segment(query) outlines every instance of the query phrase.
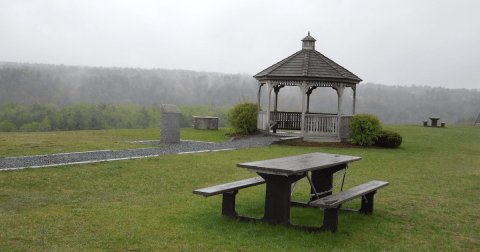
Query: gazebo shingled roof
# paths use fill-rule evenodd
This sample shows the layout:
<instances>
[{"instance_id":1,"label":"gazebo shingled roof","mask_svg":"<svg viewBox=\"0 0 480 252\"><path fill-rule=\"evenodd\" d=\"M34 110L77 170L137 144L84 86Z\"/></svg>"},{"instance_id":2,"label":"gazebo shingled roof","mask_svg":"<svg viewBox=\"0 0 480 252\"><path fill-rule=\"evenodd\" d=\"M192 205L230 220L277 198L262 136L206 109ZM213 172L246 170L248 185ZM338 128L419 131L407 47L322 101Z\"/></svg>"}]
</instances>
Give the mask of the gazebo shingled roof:
<instances>
[{"instance_id":1,"label":"gazebo shingled roof","mask_svg":"<svg viewBox=\"0 0 480 252\"><path fill-rule=\"evenodd\" d=\"M307 79L330 81L340 81L352 83L358 83L362 81L359 77L349 71L317 51L313 48L311 49L303 49L286 58L255 75L253 77L260 80L275 78L284 78ZM309 41L307 40L315 41L315 39L309 35L301 41Z\"/></svg>"}]
</instances>

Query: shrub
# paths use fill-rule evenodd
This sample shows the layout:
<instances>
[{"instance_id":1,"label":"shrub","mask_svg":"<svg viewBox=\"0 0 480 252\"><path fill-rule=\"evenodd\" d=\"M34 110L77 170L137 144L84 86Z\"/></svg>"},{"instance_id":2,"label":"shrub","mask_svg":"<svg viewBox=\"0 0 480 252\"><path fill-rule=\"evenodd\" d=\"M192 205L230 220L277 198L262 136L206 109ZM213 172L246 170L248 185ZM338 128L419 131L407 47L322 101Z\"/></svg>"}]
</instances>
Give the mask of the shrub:
<instances>
[{"instance_id":1,"label":"shrub","mask_svg":"<svg viewBox=\"0 0 480 252\"><path fill-rule=\"evenodd\" d=\"M181 116L181 128L191 128L193 124L193 116L191 115L186 115L182 113Z\"/></svg>"},{"instance_id":2,"label":"shrub","mask_svg":"<svg viewBox=\"0 0 480 252\"><path fill-rule=\"evenodd\" d=\"M378 133L377 138L375 142L375 146L387 148L397 148L401 145L402 141L402 136L399 134L395 132L386 130L382 130Z\"/></svg>"},{"instance_id":3,"label":"shrub","mask_svg":"<svg viewBox=\"0 0 480 252\"><path fill-rule=\"evenodd\" d=\"M31 122L33 123L28 123L21 126L19 130L23 132L33 132L37 131L40 125L40 123L36 122Z\"/></svg>"},{"instance_id":4,"label":"shrub","mask_svg":"<svg viewBox=\"0 0 480 252\"><path fill-rule=\"evenodd\" d=\"M381 129L381 124L379 118L376 117L370 114L358 114L351 118L349 124L349 128L351 132L349 136L352 140L352 144L356 145L367 146L371 146L374 141L377 140L377 136Z\"/></svg>"},{"instance_id":5,"label":"shrub","mask_svg":"<svg viewBox=\"0 0 480 252\"><path fill-rule=\"evenodd\" d=\"M49 117L45 117L41 123L40 124L38 128L38 131L50 131L52 129L51 125L51 121Z\"/></svg>"},{"instance_id":6,"label":"shrub","mask_svg":"<svg viewBox=\"0 0 480 252\"><path fill-rule=\"evenodd\" d=\"M248 100L243 103L237 105L229 111L227 120L231 125L236 133L251 134L256 131L257 125L257 104L248 102Z\"/></svg>"},{"instance_id":7,"label":"shrub","mask_svg":"<svg viewBox=\"0 0 480 252\"><path fill-rule=\"evenodd\" d=\"M15 127L9 120L5 120L0 123L0 132L11 132L15 131Z\"/></svg>"}]
</instances>

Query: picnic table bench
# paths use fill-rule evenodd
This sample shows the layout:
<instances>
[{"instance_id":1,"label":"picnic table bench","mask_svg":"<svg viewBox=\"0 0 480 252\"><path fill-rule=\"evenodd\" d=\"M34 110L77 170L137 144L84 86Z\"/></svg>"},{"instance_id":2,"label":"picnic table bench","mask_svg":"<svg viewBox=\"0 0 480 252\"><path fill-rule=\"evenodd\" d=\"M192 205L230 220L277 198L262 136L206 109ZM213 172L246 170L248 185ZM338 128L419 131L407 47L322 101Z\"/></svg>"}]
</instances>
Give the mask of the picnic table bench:
<instances>
[{"instance_id":1,"label":"picnic table bench","mask_svg":"<svg viewBox=\"0 0 480 252\"><path fill-rule=\"evenodd\" d=\"M235 209L236 194L238 193L238 190L258 185L266 183L264 179L260 177L251 178L242 180L228 183L214 186L195 190L192 192L195 194L202 195L205 197L209 197L214 195L223 194L222 203L222 214L229 217L237 217L239 216Z\"/></svg>"},{"instance_id":2,"label":"picnic table bench","mask_svg":"<svg viewBox=\"0 0 480 252\"><path fill-rule=\"evenodd\" d=\"M327 230L334 232L336 232L338 228L338 212L343 203L350 200L360 197L362 197L361 203L361 207L357 212L369 215L373 213L373 209L374 195L377 191L379 189L388 185L389 185L389 182L377 181L371 181L366 183L338 193L328 196L319 199L314 201L309 202L309 206L318 207L324 210L324 222L323 227Z\"/></svg>"}]
</instances>

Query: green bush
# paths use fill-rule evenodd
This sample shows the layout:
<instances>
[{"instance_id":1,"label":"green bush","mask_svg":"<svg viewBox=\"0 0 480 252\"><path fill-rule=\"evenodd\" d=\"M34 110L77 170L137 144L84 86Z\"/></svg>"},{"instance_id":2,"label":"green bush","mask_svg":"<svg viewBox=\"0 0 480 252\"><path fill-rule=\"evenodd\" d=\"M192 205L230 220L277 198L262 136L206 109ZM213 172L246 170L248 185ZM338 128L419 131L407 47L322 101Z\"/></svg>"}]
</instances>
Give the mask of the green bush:
<instances>
[{"instance_id":1,"label":"green bush","mask_svg":"<svg viewBox=\"0 0 480 252\"><path fill-rule=\"evenodd\" d=\"M246 101L243 103L239 104L232 108L228 114L228 118L227 120L231 125L236 133L251 134L255 132L257 128L257 104Z\"/></svg>"},{"instance_id":2,"label":"green bush","mask_svg":"<svg viewBox=\"0 0 480 252\"><path fill-rule=\"evenodd\" d=\"M380 120L376 117L370 114L358 114L351 118L349 124L349 128L351 132L349 136L352 140L352 144L356 145L365 146L371 146L377 138L378 134L382 128Z\"/></svg>"},{"instance_id":3,"label":"green bush","mask_svg":"<svg viewBox=\"0 0 480 252\"><path fill-rule=\"evenodd\" d=\"M377 140L375 142L375 146L387 148L397 148L401 145L402 141L402 136L399 134L395 132L386 130L381 130L377 136Z\"/></svg>"},{"instance_id":4,"label":"green bush","mask_svg":"<svg viewBox=\"0 0 480 252\"><path fill-rule=\"evenodd\" d=\"M40 123L36 122L31 122L33 123L28 123L23 125L23 126L20 127L20 131L25 132L36 132L38 129L40 125Z\"/></svg>"},{"instance_id":5,"label":"green bush","mask_svg":"<svg viewBox=\"0 0 480 252\"><path fill-rule=\"evenodd\" d=\"M0 123L0 132L11 132L15 131L15 127L14 124L12 124L9 120L5 120Z\"/></svg>"},{"instance_id":6,"label":"green bush","mask_svg":"<svg viewBox=\"0 0 480 252\"><path fill-rule=\"evenodd\" d=\"M193 116L191 115L186 115L182 113L181 116L181 128L192 128L193 122Z\"/></svg>"},{"instance_id":7,"label":"green bush","mask_svg":"<svg viewBox=\"0 0 480 252\"><path fill-rule=\"evenodd\" d=\"M51 125L51 121L49 117L45 117L40 124L38 128L38 131L50 131L52 129Z\"/></svg>"}]
</instances>

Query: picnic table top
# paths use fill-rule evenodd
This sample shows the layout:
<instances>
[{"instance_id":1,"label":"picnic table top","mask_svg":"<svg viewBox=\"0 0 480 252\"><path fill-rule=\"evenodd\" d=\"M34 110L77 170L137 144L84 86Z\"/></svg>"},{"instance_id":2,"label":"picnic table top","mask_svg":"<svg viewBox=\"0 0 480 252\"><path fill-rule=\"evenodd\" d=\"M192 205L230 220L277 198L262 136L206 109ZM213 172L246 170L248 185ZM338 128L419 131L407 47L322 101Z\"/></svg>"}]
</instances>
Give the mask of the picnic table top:
<instances>
[{"instance_id":1,"label":"picnic table top","mask_svg":"<svg viewBox=\"0 0 480 252\"><path fill-rule=\"evenodd\" d=\"M267 160L243 163L237 164L237 167L246 168L250 171L262 173L274 174L287 176L309 171L311 171L323 169L338 165L360 160L363 158L359 157L334 154L321 153L313 153L288 157Z\"/></svg>"},{"instance_id":2,"label":"picnic table top","mask_svg":"<svg viewBox=\"0 0 480 252\"><path fill-rule=\"evenodd\" d=\"M441 118L439 117L429 117L429 119L434 120L438 120Z\"/></svg>"}]
</instances>

